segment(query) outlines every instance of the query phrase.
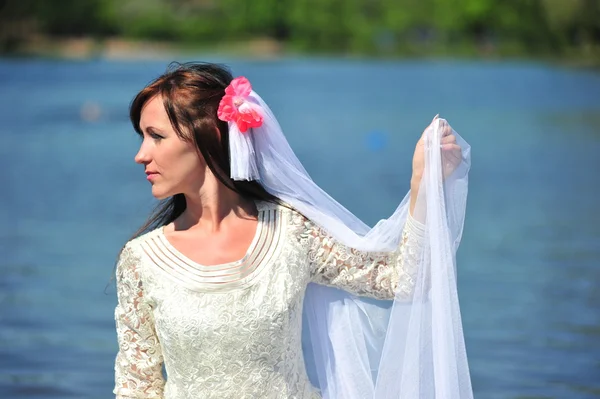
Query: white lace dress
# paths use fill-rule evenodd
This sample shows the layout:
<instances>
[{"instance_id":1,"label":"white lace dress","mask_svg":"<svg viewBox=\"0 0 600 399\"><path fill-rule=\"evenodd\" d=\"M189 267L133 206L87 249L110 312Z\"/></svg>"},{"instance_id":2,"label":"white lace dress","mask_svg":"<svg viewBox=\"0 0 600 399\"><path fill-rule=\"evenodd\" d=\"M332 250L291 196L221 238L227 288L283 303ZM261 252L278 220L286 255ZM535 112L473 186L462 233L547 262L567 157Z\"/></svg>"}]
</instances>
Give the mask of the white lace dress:
<instances>
[{"instance_id":1,"label":"white lace dress","mask_svg":"<svg viewBox=\"0 0 600 399\"><path fill-rule=\"evenodd\" d=\"M423 225L409 218L403 233L403 239L397 251L389 253L369 253L352 250L335 242L319 228L301 215L286 208L264 202L258 202L259 220L256 234L245 256L240 261L214 266L203 266L188 259L168 242L160 228L128 242L122 253L117 266L117 283L118 303L115 312L119 349L115 363L115 393L117 398L205 399L250 398L310 399L320 398L320 394L310 383L306 372L301 344L302 312L305 290L309 282L333 286L358 295L391 300L395 291L408 296L412 292L414 271L411 266L422 242ZM163 364L168 377L163 377Z\"/></svg>"}]
</instances>

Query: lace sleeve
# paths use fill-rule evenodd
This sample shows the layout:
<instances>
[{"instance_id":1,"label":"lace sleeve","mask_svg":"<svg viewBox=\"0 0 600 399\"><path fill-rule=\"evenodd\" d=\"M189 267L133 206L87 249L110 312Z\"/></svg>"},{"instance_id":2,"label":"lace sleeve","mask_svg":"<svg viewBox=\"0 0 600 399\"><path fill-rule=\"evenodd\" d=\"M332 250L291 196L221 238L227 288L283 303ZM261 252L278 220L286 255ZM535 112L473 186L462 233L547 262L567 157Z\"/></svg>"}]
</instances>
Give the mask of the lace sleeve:
<instances>
[{"instance_id":1,"label":"lace sleeve","mask_svg":"<svg viewBox=\"0 0 600 399\"><path fill-rule=\"evenodd\" d=\"M417 268L418 258L420 256L424 233L424 226L409 216L403 230L401 241L398 250L391 252L366 252L353 249L338 243L320 228L307 221L306 224L305 237L309 242L309 260L311 265L312 277L313 282L342 289L355 295L372 297L379 299L392 299L396 296L405 299L412 295Z\"/></svg>"},{"instance_id":2,"label":"lace sleeve","mask_svg":"<svg viewBox=\"0 0 600 399\"><path fill-rule=\"evenodd\" d=\"M128 244L123 250L118 262L116 275L118 304L115 310L115 318L119 349L115 362L115 387L113 392L117 399L141 398L146 399L163 398L164 379L162 373L163 357L159 342L154 329L154 322L150 307L144 299L143 287L138 268L139 264L139 259Z\"/></svg>"}]
</instances>

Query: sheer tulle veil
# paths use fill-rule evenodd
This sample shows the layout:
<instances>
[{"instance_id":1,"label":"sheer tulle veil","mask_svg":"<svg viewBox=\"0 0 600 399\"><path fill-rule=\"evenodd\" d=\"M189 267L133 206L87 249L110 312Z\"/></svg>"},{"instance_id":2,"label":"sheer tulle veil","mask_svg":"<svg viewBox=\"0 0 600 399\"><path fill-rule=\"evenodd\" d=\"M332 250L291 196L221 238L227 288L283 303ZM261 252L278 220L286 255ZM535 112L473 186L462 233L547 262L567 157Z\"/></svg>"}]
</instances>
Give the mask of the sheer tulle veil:
<instances>
[{"instance_id":1,"label":"sheer tulle veil","mask_svg":"<svg viewBox=\"0 0 600 399\"><path fill-rule=\"evenodd\" d=\"M304 306L304 342L307 360L315 368L314 383L320 387L324 399L468 399L473 397L465 347L457 292L456 269L456 254L461 238L464 223L471 147L454 131L462 152L461 164L448 176L444 176L444 160L440 147L442 119L435 119L425 131L425 170L420 187L415 212L425 225L425 241L419 258L415 290L410 300L398 298L392 302L382 302L356 297L332 288L310 284L307 290ZM239 180L257 180L271 193L296 209L343 244L364 251L392 251L398 247L408 212L410 193L406 195L392 215L370 228L314 183L290 147L277 120L267 105L256 92L251 91L243 106L252 108L262 115L261 125L241 132L235 122L229 122L230 134L231 178Z\"/></svg>"}]
</instances>

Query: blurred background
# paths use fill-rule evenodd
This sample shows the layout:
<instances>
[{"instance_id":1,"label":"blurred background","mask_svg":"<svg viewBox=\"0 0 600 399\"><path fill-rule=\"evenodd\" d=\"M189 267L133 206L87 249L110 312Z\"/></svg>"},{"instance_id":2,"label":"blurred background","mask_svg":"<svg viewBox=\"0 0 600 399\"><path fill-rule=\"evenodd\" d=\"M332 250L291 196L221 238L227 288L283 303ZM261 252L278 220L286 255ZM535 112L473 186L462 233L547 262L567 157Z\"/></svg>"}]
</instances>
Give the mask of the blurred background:
<instances>
[{"instance_id":1,"label":"blurred background","mask_svg":"<svg viewBox=\"0 0 600 399\"><path fill-rule=\"evenodd\" d=\"M594 0L267 0L1 0L0 5L0 50L4 53L85 58L127 58L138 55L162 54L169 50L181 51L216 50L251 56L279 56L293 53L399 57L427 56L470 57L485 57L514 56L532 58L547 58L580 65L597 65L600 61L600 1Z\"/></svg>"},{"instance_id":2,"label":"blurred background","mask_svg":"<svg viewBox=\"0 0 600 399\"><path fill-rule=\"evenodd\" d=\"M144 85L163 72L171 61L206 61L227 63L236 75L247 76L278 117L291 144L315 180L343 204L371 225L390 214L409 189L411 158L417 139L436 113L440 113L473 148L466 224L458 258L459 293L475 398L498 399L600 398L600 86L600 0L91 0L0 0L0 379L0 398L111 398L114 357L117 351L113 312L116 296L111 276L118 251L155 205L142 168L132 162L140 142L127 120L129 102Z\"/></svg>"}]
</instances>

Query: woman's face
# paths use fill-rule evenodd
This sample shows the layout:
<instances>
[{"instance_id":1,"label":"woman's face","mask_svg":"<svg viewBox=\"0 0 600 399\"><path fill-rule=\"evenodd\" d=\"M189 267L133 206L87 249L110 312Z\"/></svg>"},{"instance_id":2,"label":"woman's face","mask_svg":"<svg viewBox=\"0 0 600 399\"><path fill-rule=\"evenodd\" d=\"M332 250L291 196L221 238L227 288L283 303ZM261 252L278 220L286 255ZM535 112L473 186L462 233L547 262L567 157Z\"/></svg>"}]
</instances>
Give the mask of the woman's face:
<instances>
[{"instance_id":1,"label":"woman's face","mask_svg":"<svg viewBox=\"0 0 600 399\"><path fill-rule=\"evenodd\" d=\"M135 157L135 162L144 165L147 178L152 185L152 193L155 198L162 199L181 193L198 193L204 179L207 168L193 143L182 140L173 129L163 104L162 96L155 96L145 104L141 112L140 127L143 133L143 140L139 150Z\"/></svg>"}]
</instances>

